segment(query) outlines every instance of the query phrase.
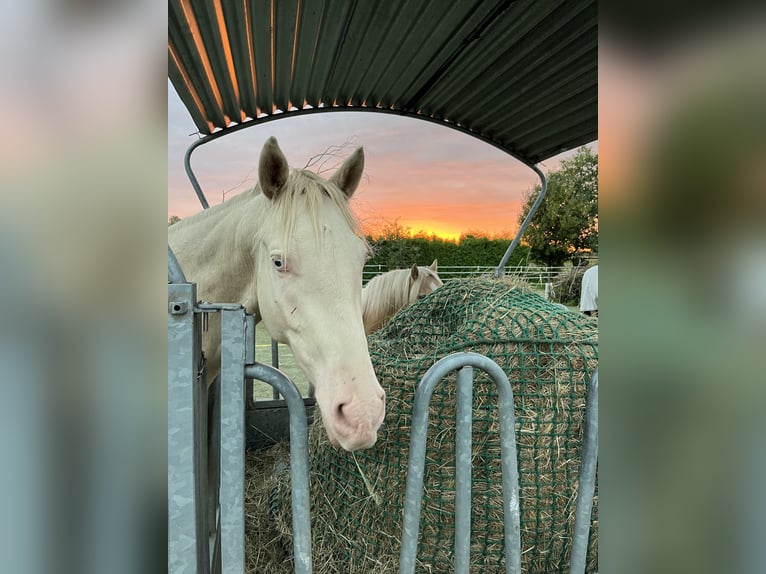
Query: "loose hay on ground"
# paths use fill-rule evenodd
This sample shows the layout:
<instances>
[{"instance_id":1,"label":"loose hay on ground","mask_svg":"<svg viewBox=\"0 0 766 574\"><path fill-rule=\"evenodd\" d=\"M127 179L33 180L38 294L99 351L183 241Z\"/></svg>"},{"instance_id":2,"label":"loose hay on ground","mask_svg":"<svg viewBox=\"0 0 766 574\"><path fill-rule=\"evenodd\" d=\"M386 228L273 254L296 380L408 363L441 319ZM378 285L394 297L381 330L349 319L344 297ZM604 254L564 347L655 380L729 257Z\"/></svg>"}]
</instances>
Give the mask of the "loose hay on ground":
<instances>
[{"instance_id":1,"label":"loose hay on ground","mask_svg":"<svg viewBox=\"0 0 766 574\"><path fill-rule=\"evenodd\" d=\"M352 455L329 446L320 421L310 431L313 556L317 573L351 572L384 574L397 571L412 405L415 389L426 370L439 358L457 351L475 351L493 358L509 377L514 391L521 505L522 564L525 571L538 573L563 572L568 566L580 460L582 425L587 384L598 360L596 321L554 306L518 282L476 279L452 282L397 315L388 326L370 338L370 353L379 378L387 393L387 415L375 448ZM431 402L417 571L434 573L452 571L454 530L454 488L455 390L453 374L435 389ZM472 571L503 572L502 490L496 392L486 375L476 373L474 388L474 403ZM289 471L276 481L277 525L287 541L290 537ZM597 571L597 536L596 501L589 549L588 572Z\"/></svg>"}]
</instances>

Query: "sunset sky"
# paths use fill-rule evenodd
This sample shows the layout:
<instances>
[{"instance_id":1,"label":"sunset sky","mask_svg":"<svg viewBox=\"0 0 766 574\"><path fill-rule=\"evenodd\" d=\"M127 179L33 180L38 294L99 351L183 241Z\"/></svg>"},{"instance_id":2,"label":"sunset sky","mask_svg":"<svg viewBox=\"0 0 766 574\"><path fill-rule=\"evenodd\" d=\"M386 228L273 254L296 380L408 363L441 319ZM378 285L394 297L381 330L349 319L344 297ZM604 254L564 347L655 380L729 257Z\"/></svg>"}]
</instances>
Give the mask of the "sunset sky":
<instances>
[{"instance_id":1,"label":"sunset sky","mask_svg":"<svg viewBox=\"0 0 766 574\"><path fill-rule=\"evenodd\" d=\"M494 147L455 130L419 120L384 114L356 112L329 112L279 120L237 132L201 146L192 155L192 165L211 206L220 203L225 190L228 198L255 185L259 153L266 138L275 136L292 167L303 168L312 156L350 140L365 148L365 176L352 201L353 208L368 233L395 221L416 233L423 230L452 240L467 232L513 236L524 193L540 181L532 170ZM170 83L168 93L168 215L186 217L202 210L184 171L183 155L195 138L196 127ZM543 172L558 168L560 160L574 153L568 152L542 163ZM351 147L343 151L344 156L353 151ZM340 160L329 162L328 167L338 164ZM595 142L589 146L598 151Z\"/></svg>"}]
</instances>

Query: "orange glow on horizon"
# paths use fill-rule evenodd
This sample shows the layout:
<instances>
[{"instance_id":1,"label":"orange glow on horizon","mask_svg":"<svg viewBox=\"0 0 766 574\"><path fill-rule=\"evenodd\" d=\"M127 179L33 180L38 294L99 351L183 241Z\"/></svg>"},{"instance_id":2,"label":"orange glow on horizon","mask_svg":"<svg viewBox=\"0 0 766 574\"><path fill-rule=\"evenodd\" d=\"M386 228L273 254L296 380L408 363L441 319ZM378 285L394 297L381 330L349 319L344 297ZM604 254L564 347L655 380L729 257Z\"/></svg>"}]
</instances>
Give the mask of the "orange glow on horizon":
<instances>
[{"instance_id":1,"label":"orange glow on horizon","mask_svg":"<svg viewBox=\"0 0 766 574\"><path fill-rule=\"evenodd\" d=\"M465 235L471 235L477 237L482 237L512 239L515 234L510 231L495 232L472 229L465 229L459 225L452 225L430 221L419 220L413 221L398 218L397 223L411 237L421 237L430 238L435 236L440 239L455 242L459 242L460 238ZM363 226L366 234L376 239L386 232L387 228L391 225L382 224L384 225Z\"/></svg>"},{"instance_id":2,"label":"orange glow on horizon","mask_svg":"<svg viewBox=\"0 0 766 574\"><path fill-rule=\"evenodd\" d=\"M442 225L441 226L426 222L413 224L410 231L410 237L426 235L428 237L435 236L441 239L453 241L457 241L460 237L462 233L460 231L456 231L455 228Z\"/></svg>"}]
</instances>

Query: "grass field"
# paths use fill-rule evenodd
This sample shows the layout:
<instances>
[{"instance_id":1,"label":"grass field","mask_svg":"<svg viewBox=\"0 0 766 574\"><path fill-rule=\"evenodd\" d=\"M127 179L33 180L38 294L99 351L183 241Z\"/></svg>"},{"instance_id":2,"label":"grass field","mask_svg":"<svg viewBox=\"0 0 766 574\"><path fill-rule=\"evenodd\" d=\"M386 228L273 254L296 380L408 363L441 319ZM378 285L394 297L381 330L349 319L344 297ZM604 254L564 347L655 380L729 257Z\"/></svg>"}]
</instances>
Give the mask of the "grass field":
<instances>
[{"instance_id":1,"label":"grass field","mask_svg":"<svg viewBox=\"0 0 766 574\"><path fill-rule=\"evenodd\" d=\"M308 383L306 377L297 365L289 347L283 344L279 344L279 369L285 373L297 386L305 397L308 393ZM272 365L271 340L270 335L262 324L256 325L256 360L262 363ZM255 399L272 399L272 388L268 385L259 381L254 381L253 390Z\"/></svg>"}]
</instances>

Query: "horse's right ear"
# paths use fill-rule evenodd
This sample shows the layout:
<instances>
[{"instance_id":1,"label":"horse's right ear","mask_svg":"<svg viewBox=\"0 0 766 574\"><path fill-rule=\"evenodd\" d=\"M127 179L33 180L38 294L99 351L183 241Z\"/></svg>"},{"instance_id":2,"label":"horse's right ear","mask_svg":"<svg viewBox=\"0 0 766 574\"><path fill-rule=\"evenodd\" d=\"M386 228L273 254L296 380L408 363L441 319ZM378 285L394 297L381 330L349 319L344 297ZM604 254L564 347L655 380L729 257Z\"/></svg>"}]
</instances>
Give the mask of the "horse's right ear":
<instances>
[{"instance_id":1,"label":"horse's right ear","mask_svg":"<svg viewBox=\"0 0 766 574\"><path fill-rule=\"evenodd\" d=\"M276 139L272 136L266 142L263 147L260 157L259 163L258 178L261 190L267 198L274 199L279 193L285 184L289 174L289 167L286 158L279 147Z\"/></svg>"},{"instance_id":2,"label":"horse's right ear","mask_svg":"<svg viewBox=\"0 0 766 574\"><path fill-rule=\"evenodd\" d=\"M359 147L347 158L339 169L331 176L330 181L336 185L345 194L347 198L351 197L357 188L363 173L365 160L363 148Z\"/></svg>"},{"instance_id":3,"label":"horse's right ear","mask_svg":"<svg viewBox=\"0 0 766 574\"><path fill-rule=\"evenodd\" d=\"M414 263L411 268L410 271L411 279L414 281L418 279L419 275L419 270L417 264L418 263Z\"/></svg>"}]
</instances>

